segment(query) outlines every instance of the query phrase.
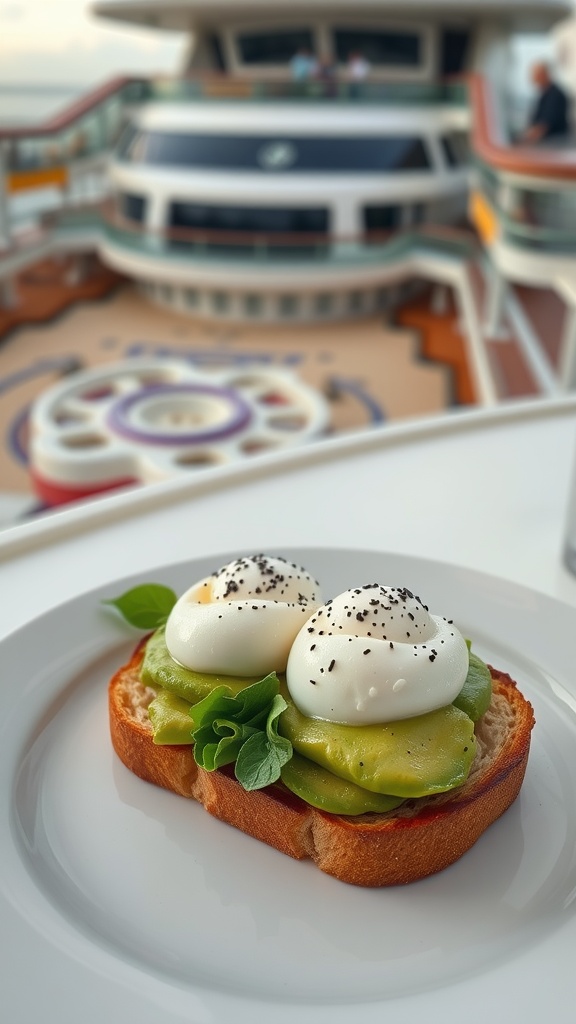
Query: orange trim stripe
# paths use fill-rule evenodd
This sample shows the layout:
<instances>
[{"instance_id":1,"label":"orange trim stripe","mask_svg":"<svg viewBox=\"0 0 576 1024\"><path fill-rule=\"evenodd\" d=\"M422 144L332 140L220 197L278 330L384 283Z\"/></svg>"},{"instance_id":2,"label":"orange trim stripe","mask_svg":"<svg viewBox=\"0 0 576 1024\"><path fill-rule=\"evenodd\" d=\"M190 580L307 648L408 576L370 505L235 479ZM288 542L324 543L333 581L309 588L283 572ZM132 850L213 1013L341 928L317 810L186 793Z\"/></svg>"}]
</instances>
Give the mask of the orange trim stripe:
<instances>
[{"instance_id":1,"label":"orange trim stripe","mask_svg":"<svg viewBox=\"0 0 576 1024\"><path fill-rule=\"evenodd\" d=\"M7 176L7 181L8 191L12 193L49 186L64 187L68 184L69 173L67 168L62 166L47 168L38 168L24 171L12 172Z\"/></svg>"},{"instance_id":2,"label":"orange trim stripe","mask_svg":"<svg viewBox=\"0 0 576 1024\"><path fill-rule=\"evenodd\" d=\"M476 190L471 193L469 201L469 215L477 230L484 245L491 245L497 237L499 233L499 224L497 216L492 206L483 194Z\"/></svg>"}]
</instances>

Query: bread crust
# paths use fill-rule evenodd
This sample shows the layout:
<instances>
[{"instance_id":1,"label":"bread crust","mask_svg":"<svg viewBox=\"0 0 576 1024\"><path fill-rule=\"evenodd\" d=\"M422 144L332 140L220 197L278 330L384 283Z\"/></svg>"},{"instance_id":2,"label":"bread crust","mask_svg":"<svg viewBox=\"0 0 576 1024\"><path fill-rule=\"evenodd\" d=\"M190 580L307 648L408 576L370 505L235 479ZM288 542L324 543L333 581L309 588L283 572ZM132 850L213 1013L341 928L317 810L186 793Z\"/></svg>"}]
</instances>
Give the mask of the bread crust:
<instances>
[{"instance_id":1,"label":"bread crust","mask_svg":"<svg viewBox=\"0 0 576 1024\"><path fill-rule=\"evenodd\" d=\"M372 887L407 884L442 870L460 858L517 797L524 779L534 721L533 710L510 676L491 667L494 699L485 719L493 715L499 726L484 726L487 735L498 733L494 750L485 756L464 785L449 793L405 802L399 809L382 814L337 815L315 809L287 790L281 783L248 794L236 780L230 767L208 773L195 764L191 746L162 746L153 744L152 731L146 712L147 697L139 676L145 641L140 642L128 663L112 677L109 686L110 731L114 750L126 766L138 777L201 803L210 814L297 859L310 857L321 870L349 884Z\"/></svg>"}]
</instances>

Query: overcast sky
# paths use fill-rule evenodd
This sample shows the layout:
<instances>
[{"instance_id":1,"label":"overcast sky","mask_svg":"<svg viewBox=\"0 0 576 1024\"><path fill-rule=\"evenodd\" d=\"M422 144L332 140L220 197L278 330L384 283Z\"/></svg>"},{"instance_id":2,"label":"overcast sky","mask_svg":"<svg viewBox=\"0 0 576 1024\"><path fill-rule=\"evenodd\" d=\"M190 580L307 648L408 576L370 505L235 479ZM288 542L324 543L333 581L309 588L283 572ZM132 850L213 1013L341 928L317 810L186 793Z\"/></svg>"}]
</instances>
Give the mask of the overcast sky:
<instances>
[{"instance_id":1,"label":"overcast sky","mask_svg":"<svg viewBox=\"0 0 576 1024\"><path fill-rule=\"evenodd\" d=\"M0 84L68 84L86 87L103 81L118 73L133 73L174 72L177 68L185 43L184 35L128 27L124 28L118 23L96 18L91 14L89 0L0 0ZM519 73L523 78L524 52L515 55ZM540 47L535 39L528 48L527 59Z\"/></svg>"},{"instance_id":2,"label":"overcast sky","mask_svg":"<svg viewBox=\"0 0 576 1024\"><path fill-rule=\"evenodd\" d=\"M105 21L91 15L88 0L0 0L0 83L43 83L88 85L103 81L117 73L175 71L184 43L184 36L142 29L123 28L119 23Z\"/></svg>"}]
</instances>

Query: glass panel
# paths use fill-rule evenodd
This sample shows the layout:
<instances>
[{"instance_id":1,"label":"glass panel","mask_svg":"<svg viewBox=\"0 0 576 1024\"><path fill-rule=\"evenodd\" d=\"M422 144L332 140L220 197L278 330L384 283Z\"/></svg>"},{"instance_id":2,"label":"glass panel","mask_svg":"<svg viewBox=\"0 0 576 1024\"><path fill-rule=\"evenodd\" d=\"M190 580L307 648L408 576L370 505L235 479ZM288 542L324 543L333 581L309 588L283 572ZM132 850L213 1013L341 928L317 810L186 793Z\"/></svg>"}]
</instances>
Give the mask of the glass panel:
<instances>
[{"instance_id":1,"label":"glass panel","mask_svg":"<svg viewBox=\"0 0 576 1024\"><path fill-rule=\"evenodd\" d=\"M215 311L219 313L224 313L230 307L230 296L222 292L214 292L211 297L212 299L212 306Z\"/></svg>"},{"instance_id":2,"label":"glass panel","mask_svg":"<svg viewBox=\"0 0 576 1024\"><path fill-rule=\"evenodd\" d=\"M441 143L446 161L448 167L454 167L467 166L470 161L470 153L469 140L466 132L453 132L448 135L441 137Z\"/></svg>"},{"instance_id":3,"label":"glass panel","mask_svg":"<svg viewBox=\"0 0 576 1024\"><path fill-rule=\"evenodd\" d=\"M256 316L260 315L262 308L262 298L257 295L246 295L244 299L244 307L247 314L252 316Z\"/></svg>"},{"instance_id":4,"label":"glass panel","mask_svg":"<svg viewBox=\"0 0 576 1024\"><path fill-rule=\"evenodd\" d=\"M413 205L413 212L412 221L414 225L422 224L427 221L426 212L426 207L424 203L420 202Z\"/></svg>"},{"instance_id":5,"label":"glass panel","mask_svg":"<svg viewBox=\"0 0 576 1024\"><path fill-rule=\"evenodd\" d=\"M534 228L549 228L554 230L570 232L576 231L576 191L564 191L548 192L515 188L511 190L506 212L510 218L519 223Z\"/></svg>"},{"instance_id":6,"label":"glass panel","mask_svg":"<svg viewBox=\"0 0 576 1024\"><path fill-rule=\"evenodd\" d=\"M237 36L237 42L242 62L246 64L259 65L288 64L298 51L305 49L311 52L315 46L311 29L286 29L260 32L242 33Z\"/></svg>"},{"instance_id":7,"label":"glass panel","mask_svg":"<svg viewBox=\"0 0 576 1024\"><path fill-rule=\"evenodd\" d=\"M126 159L158 166L227 168L264 170L269 173L321 171L326 172L358 172L391 171L430 168L430 161L422 140L414 136L336 138L330 137L267 138L260 136L187 135L179 133L151 132L145 135L138 132L121 154Z\"/></svg>"},{"instance_id":8,"label":"glass panel","mask_svg":"<svg viewBox=\"0 0 576 1024\"><path fill-rule=\"evenodd\" d=\"M146 198L140 195L123 193L119 197L120 210L123 216L130 220L141 223L145 220L146 208Z\"/></svg>"},{"instance_id":9,"label":"glass panel","mask_svg":"<svg viewBox=\"0 0 576 1024\"><path fill-rule=\"evenodd\" d=\"M459 74L465 70L470 39L470 31L465 28L446 28L442 34L440 67L442 75L446 77Z\"/></svg>"},{"instance_id":10,"label":"glass panel","mask_svg":"<svg viewBox=\"0 0 576 1024\"><path fill-rule=\"evenodd\" d=\"M298 308L298 300L296 296L292 295L285 295L280 297L278 306L280 315L284 317L290 317L296 315Z\"/></svg>"},{"instance_id":11,"label":"glass panel","mask_svg":"<svg viewBox=\"0 0 576 1024\"><path fill-rule=\"evenodd\" d=\"M315 306L317 313L321 315L329 313L332 308L333 300L333 295L330 293L321 293L316 296L315 301Z\"/></svg>"},{"instance_id":12,"label":"glass panel","mask_svg":"<svg viewBox=\"0 0 576 1024\"><path fill-rule=\"evenodd\" d=\"M281 208L216 206L183 202L173 202L169 209L169 226L177 228L204 229L212 231L261 233L266 234L282 233L286 234L299 233L327 233L329 221L328 210L321 208Z\"/></svg>"},{"instance_id":13,"label":"glass panel","mask_svg":"<svg viewBox=\"0 0 576 1024\"><path fill-rule=\"evenodd\" d=\"M102 120L105 143L107 148L115 144L121 133L123 120L122 105L119 95L114 95L105 103L102 109Z\"/></svg>"},{"instance_id":14,"label":"glass panel","mask_svg":"<svg viewBox=\"0 0 576 1024\"><path fill-rule=\"evenodd\" d=\"M137 161L142 159L141 151L137 147L138 140L143 138L142 132L132 123L128 123L122 131L116 150L116 155L119 159L123 159L129 161Z\"/></svg>"},{"instance_id":15,"label":"glass panel","mask_svg":"<svg viewBox=\"0 0 576 1024\"><path fill-rule=\"evenodd\" d=\"M453 168L458 166L458 159L453 147L450 139L446 136L442 136L440 140L445 162L448 167Z\"/></svg>"},{"instance_id":16,"label":"glass panel","mask_svg":"<svg viewBox=\"0 0 576 1024\"><path fill-rule=\"evenodd\" d=\"M212 54L213 66L219 70L223 71L226 70L226 63L223 49L220 38L215 32L207 37L207 42Z\"/></svg>"},{"instance_id":17,"label":"glass panel","mask_svg":"<svg viewBox=\"0 0 576 1024\"><path fill-rule=\"evenodd\" d=\"M368 28L342 28L336 27L334 31L335 51L339 63L347 63L352 53L361 53L364 58L372 64L382 66L406 67L404 66L417 67L421 62L421 36L419 32L402 31L391 29L380 30Z\"/></svg>"},{"instance_id":18,"label":"glass panel","mask_svg":"<svg viewBox=\"0 0 576 1024\"><path fill-rule=\"evenodd\" d=\"M380 232L393 230L399 227L401 223L401 207L397 205L370 205L363 208L363 216L364 228L366 232L376 231Z\"/></svg>"},{"instance_id":19,"label":"glass panel","mask_svg":"<svg viewBox=\"0 0 576 1024\"><path fill-rule=\"evenodd\" d=\"M212 305L215 311L220 312L225 312L229 307L229 297L226 293L220 292L212 293L211 300L212 298Z\"/></svg>"}]
</instances>

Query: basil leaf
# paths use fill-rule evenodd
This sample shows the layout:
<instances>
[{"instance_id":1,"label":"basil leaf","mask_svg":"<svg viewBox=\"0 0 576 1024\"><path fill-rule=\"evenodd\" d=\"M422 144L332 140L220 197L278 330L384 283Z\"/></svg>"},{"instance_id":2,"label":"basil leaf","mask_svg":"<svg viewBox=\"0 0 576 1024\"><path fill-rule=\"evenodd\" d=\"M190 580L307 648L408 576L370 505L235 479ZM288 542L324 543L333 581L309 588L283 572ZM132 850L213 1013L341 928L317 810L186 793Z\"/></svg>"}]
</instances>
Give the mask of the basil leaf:
<instances>
[{"instance_id":1,"label":"basil leaf","mask_svg":"<svg viewBox=\"0 0 576 1024\"><path fill-rule=\"evenodd\" d=\"M117 598L105 600L101 603L115 607L129 624L141 629L155 629L164 624L177 600L177 596L171 588L158 584L144 584L129 590Z\"/></svg>"},{"instance_id":2,"label":"basil leaf","mask_svg":"<svg viewBox=\"0 0 576 1024\"><path fill-rule=\"evenodd\" d=\"M212 771L224 765L235 761L243 745L256 731L249 726L242 725L232 722L217 721L211 726L205 726L194 733L195 739L194 756L197 763L207 771Z\"/></svg>"},{"instance_id":3,"label":"basil leaf","mask_svg":"<svg viewBox=\"0 0 576 1024\"><path fill-rule=\"evenodd\" d=\"M236 709L234 700L230 689L224 685L215 687L205 698L190 707L190 715L193 720L193 727L196 732L201 728L206 727L210 728L214 720L218 718L225 719L233 719Z\"/></svg>"},{"instance_id":4,"label":"basil leaf","mask_svg":"<svg viewBox=\"0 0 576 1024\"><path fill-rule=\"evenodd\" d=\"M224 685L217 687L201 701L189 709L193 722L194 757L198 765L209 772L236 760L235 774L238 780L248 790L260 788L278 780L282 766L292 757L292 747L289 740L278 735L278 717L287 706L285 700L279 693L279 680L274 672L245 688L235 695Z\"/></svg>"},{"instance_id":5,"label":"basil leaf","mask_svg":"<svg viewBox=\"0 0 576 1024\"><path fill-rule=\"evenodd\" d=\"M261 717L263 728L271 704L278 693L279 683L277 675L273 672L258 682L251 685L238 693L234 699L238 707L238 720L244 722L250 722Z\"/></svg>"},{"instance_id":6,"label":"basil leaf","mask_svg":"<svg viewBox=\"0 0 576 1024\"><path fill-rule=\"evenodd\" d=\"M244 742L237 757L234 774L245 790L250 791L262 788L277 781L280 777L282 767L291 759L293 751L290 741L278 734L278 716L286 709L287 705L283 697L279 693L274 697L267 720L265 731L256 732Z\"/></svg>"}]
</instances>

